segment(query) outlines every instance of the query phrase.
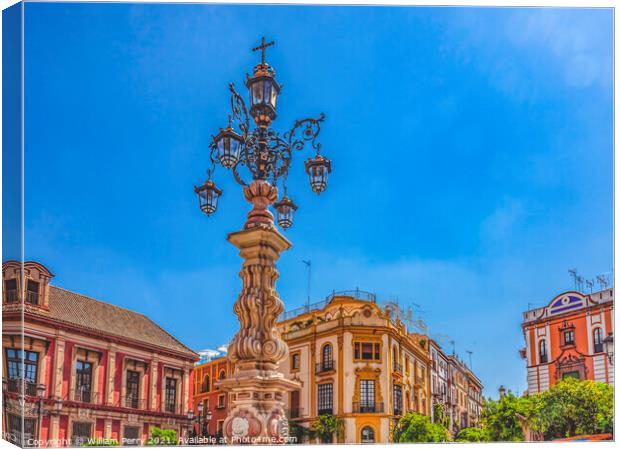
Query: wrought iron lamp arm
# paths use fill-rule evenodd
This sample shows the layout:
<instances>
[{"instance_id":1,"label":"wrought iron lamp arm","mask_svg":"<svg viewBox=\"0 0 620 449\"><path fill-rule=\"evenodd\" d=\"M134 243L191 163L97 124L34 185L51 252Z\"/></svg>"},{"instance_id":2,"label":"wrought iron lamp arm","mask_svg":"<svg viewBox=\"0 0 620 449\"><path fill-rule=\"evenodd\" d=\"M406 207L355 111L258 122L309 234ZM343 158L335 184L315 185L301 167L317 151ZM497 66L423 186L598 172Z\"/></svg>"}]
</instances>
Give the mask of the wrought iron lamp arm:
<instances>
[{"instance_id":1,"label":"wrought iron lamp arm","mask_svg":"<svg viewBox=\"0 0 620 449\"><path fill-rule=\"evenodd\" d=\"M239 128L242 132L244 139L247 139L250 127L249 123L249 116L248 111L242 96L236 92L234 85L235 84L231 82L229 85L229 89L231 93L231 107L232 115L233 119L237 120Z\"/></svg>"},{"instance_id":2,"label":"wrought iron lamp arm","mask_svg":"<svg viewBox=\"0 0 620 449\"><path fill-rule=\"evenodd\" d=\"M308 141L311 145L319 154L321 145L315 141L320 133L320 125L325 119L324 113L321 113L319 118L308 118L296 121L292 129L284 134L284 138L288 140L289 146L293 149L298 150L302 150ZM298 138L296 135L297 131L301 129L302 134Z\"/></svg>"}]
</instances>

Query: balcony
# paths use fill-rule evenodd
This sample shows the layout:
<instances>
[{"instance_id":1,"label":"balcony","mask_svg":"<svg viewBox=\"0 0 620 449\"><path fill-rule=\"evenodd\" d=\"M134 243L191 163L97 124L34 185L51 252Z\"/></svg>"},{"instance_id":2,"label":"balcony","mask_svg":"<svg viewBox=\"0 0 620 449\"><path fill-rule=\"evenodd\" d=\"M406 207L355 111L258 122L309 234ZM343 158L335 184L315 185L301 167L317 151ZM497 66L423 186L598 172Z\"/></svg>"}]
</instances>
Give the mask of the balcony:
<instances>
[{"instance_id":1,"label":"balcony","mask_svg":"<svg viewBox=\"0 0 620 449\"><path fill-rule=\"evenodd\" d=\"M288 410L287 410L289 419L293 419L300 418L303 414L304 409L299 407L295 407Z\"/></svg>"},{"instance_id":2,"label":"balcony","mask_svg":"<svg viewBox=\"0 0 620 449\"><path fill-rule=\"evenodd\" d=\"M138 409L145 409L146 407L146 402L143 398L142 400L135 396L129 395L130 396L126 396L123 402L125 407L129 408Z\"/></svg>"},{"instance_id":3,"label":"balcony","mask_svg":"<svg viewBox=\"0 0 620 449\"><path fill-rule=\"evenodd\" d=\"M318 415L332 415L333 413L333 408L331 407L329 408L319 408L318 411Z\"/></svg>"},{"instance_id":4,"label":"balcony","mask_svg":"<svg viewBox=\"0 0 620 449\"><path fill-rule=\"evenodd\" d=\"M353 402L353 413L384 413L384 408L383 403L367 403Z\"/></svg>"},{"instance_id":5,"label":"balcony","mask_svg":"<svg viewBox=\"0 0 620 449\"><path fill-rule=\"evenodd\" d=\"M326 372L334 371L335 369L335 364L333 360L326 360L316 364L316 366L315 373L318 374Z\"/></svg>"},{"instance_id":6,"label":"balcony","mask_svg":"<svg viewBox=\"0 0 620 449\"><path fill-rule=\"evenodd\" d=\"M402 414L402 408L400 408L394 407L394 415L397 416L401 416Z\"/></svg>"},{"instance_id":7,"label":"balcony","mask_svg":"<svg viewBox=\"0 0 620 449\"><path fill-rule=\"evenodd\" d=\"M76 389L74 400L79 402L90 403L92 402L93 396L91 392L90 388L78 387L78 389Z\"/></svg>"},{"instance_id":8,"label":"balcony","mask_svg":"<svg viewBox=\"0 0 620 449\"><path fill-rule=\"evenodd\" d=\"M14 393L22 393L26 396L37 396L37 384L24 379L16 378L12 378L7 380L7 391Z\"/></svg>"}]
</instances>

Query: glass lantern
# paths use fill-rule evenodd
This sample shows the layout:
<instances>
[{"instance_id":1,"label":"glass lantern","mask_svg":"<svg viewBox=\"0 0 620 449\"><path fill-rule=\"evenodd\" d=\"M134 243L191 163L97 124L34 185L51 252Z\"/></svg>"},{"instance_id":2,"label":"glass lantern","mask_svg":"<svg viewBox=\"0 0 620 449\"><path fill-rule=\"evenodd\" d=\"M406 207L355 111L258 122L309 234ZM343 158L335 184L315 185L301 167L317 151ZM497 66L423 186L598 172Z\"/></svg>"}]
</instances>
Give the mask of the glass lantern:
<instances>
[{"instance_id":1,"label":"glass lantern","mask_svg":"<svg viewBox=\"0 0 620 449\"><path fill-rule=\"evenodd\" d=\"M255 67L253 76L247 78L246 85L250 94L250 113L254 118L257 123L263 122L265 117L273 121L276 117L276 105L277 97L282 87L276 82L274 70L266 64L260 64Z\"/></svg>"},{"instance_id":2,"label":"glass lantern","mask_svg":"<svg viewBox=\"0 0 620 449\"><path fill-rule=\"evenodd\" d=\"M605 352L608 358L608 360L613 366L614 358L614 344L613 333L610 333L603 341L604 348L604 352Z\"/></svg>"},{"instance_id":3,"label":"glass lantern","mask_svg":"<svg viewBox=\"0 0 620 449\"><path fill-rule=\"evenodd\" d=\"M280 202L274 204L277 214L277 222L282 228L286 230L292 226L294 213L297 209L297 206L285 195Z\"/></svg>"},{"instance_id":4,"label":"glass lantern","mask_svg":"<svg viewBox=\"0 0 620 449\"><path fill-rule=\"evenodd\" d=\"M200 187L195 187L195 191L198 196L200 209L208 216L212 214L216 211L217 207L218 200L223 191L216 187L214 183L209 179Z\"/></svg>"},{"instance_id":5,"label":"glass lantern","mask_svg":"<svg viewBox=\"0 0 620 449\"><path fill-rule=\"evenodd\" d=\"M316 158L306 160L304 165L305 165L306 172L309 176L309 179L312 191L319 194L325 190L327 185L327 179L328 175L331 171L331 161L318 154L314 157Z\"/></svg>"},{"instance_id":6,"label":"glass lantern","mask_svg":"<svg viewBox=\"0 0 620 449\"><path fill-rule=\"evenodd\" d=\"M230 125L225 129L221 129L217 136L214 137L214 143L217 149L217 156L220 162L225 168L229 169L236 165L239 160L243 140L242 136L234 131Z\"/></svg>"}]
</instances>

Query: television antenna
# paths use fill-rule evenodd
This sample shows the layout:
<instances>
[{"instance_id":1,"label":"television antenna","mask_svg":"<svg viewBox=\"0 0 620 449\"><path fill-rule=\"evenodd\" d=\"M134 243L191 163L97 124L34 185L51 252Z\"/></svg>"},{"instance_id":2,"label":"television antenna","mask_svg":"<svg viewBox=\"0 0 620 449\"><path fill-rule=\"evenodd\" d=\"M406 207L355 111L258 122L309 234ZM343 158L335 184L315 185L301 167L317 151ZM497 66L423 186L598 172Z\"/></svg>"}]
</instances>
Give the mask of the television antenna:
<instances>
[{"instance_id":1,"label":"television antenna","mask_svg":"<svg viewBox=\"0 0 620 449\"><path fill-rule=\"evenodd\" d=\"M601 290L603 290L607 288L609 284L608 278L607 278L606 274L596 275L596 281L599 286Z\"/></svg>"},{"instance_id":2,"label":"television antenna","mask_svg":"<svg viewBox=\"0 0 620 449\"><path fill-rule=\"evenodd\" d=\"M466 350L467 355L468 353L469 363L469 369L471 370L473 369L472 364L472 357L473 351L469 350Z\"/></svg>"},{"instance_id":3,"label":"television antenna","mask_svg":"<svg viewBox=\"0 0 620 449\"><path fill-rule=\"evenodd\" d=\"M577 279L578 277L576 268L573 268L568 270L569 275L573 278L574 282L574 289L577 290Z\"/></svg>"},{"instance_id":4,"label":"television antenna","mask_svg":"<svg viewBox=\"0 0 620 449\"><path fill-rule=\"evenodd\" d=\"M593 289L594 281L592 280L586 279L585 284L586 282L586 286L589 290L590 292L590 295L593 291Z\"/></svg>"},{"instance_id":5,"label":"television antenna","mask_svg":"<svg viewBox=\"0 0 620 449\"><path fill-rule=\"evenodd\" d=\"M583 292L583 290L584 278L581 276L577 276L576 280L579 292Z\"/></svg>"}]
</instances>

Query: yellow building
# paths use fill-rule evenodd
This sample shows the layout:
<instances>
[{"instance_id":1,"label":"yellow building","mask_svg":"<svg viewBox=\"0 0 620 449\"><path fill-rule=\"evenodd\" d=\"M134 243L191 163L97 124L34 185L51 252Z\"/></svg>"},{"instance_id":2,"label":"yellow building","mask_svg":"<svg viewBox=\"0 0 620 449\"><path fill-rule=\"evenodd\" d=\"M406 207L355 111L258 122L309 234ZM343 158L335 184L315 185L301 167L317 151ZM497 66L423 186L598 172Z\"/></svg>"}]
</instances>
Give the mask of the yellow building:
<instances>
[{"instance_id":1,"label":"yellow building","mask_svg":"<svg viewBox=\"0 0 620 449\"><path fill-rule=\"evenodd\" d=\"M402 414L412 410L430 416L430 362L428 337L410 333L399 320L393 321L390 317L390 310L378 307L374 294L358 291L331 294L324 302L286 313L278 327L289 347L289 356L279 367L285 378L299 380L302 389L290 393L287 402L290 420L305 427L310 427L319 414L332 414L342 419L344 428L340 435L334 436L334 441L348 443L376 442L385 443L390 441L391 427Z\"/></svg>"}]
</instances>

